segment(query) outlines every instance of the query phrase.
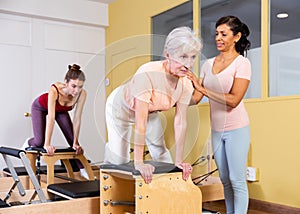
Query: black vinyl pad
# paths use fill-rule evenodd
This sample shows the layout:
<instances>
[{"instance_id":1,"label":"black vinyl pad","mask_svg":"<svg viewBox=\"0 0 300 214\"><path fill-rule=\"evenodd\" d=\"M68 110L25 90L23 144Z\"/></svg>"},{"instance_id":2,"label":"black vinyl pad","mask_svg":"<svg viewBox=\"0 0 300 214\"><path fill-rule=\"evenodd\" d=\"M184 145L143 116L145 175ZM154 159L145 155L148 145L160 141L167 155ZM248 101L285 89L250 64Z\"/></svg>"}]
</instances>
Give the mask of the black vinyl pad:
<instances>
[{"instance_id":1,"label":"black vinyl pad","mask_svg":"<svg viewBox=\"0 0 300 214\"><path fill-rule=\"evenodd\" d=\"M18 176L27 175L28 175L28 172L27 172L25 167L14 167L15 170ZM62 165L54 165L54 173L65 173L67 172L66 168ZM40 168L40 174L47 174L47 167L46 165L42 165ZM9 168L4 168L3 171L8 174L10 174L10 172Z\"/></svg>"},{"instance_id":2,"label":"black vinyl pad","mask_svg":"<svg viewBox=\"0 0 300 214\"><path fill-rule=\"evenodd\" d=\"M62 147L56 146L56 148L55 153L68 152L75 152L75 150L71 147ZM39 147L28 147L24 150L27 151L35 151L43 153L47 153L46 149L42 147L41 148Z\"/></svg>"},{"instance_id":3,"label":"black vinyl pad","mask_svg":"<svg viewBox=\"0 0 300 214\"><path fill-rule=\"evenodd\" d=\"M155 168L154 174L158 174L176 172L182 172L182 170L177 167L173 164L161 162L148 161L144 161L144 163L153 165ZM119 170L129 172L133 173L131 174L134 175L140 175L140 172L137 170L135 170L133 161L128 162L130 163L122 164L118 164L120 165L114 164L104 164L100 166L100 169L108 169Z\"/></svg>"},{"instance_id":4,"label":"black vinyl pad","mask_svg":"<svg viewBox=\"0 0 300 214\"><path fill-rule=\"evenodd\" d=\"M0 200L0 208L9 207L9 206L6 202L1 199Z\"/></svg>"},{"instance_id":5,"label":"black vinyl pad","mask_svg":"<svg viewBox=\"0 0 300 214\"><path fill-rule=\"evenodd\" d=\"M71 183L64 183L52 184L48 185L47 189L50 190L52 190L61 194L74 198L91 197L100 196L100 181L98 180L94 180L92 181L83 181Z\"/></svg>"}]
</instances>

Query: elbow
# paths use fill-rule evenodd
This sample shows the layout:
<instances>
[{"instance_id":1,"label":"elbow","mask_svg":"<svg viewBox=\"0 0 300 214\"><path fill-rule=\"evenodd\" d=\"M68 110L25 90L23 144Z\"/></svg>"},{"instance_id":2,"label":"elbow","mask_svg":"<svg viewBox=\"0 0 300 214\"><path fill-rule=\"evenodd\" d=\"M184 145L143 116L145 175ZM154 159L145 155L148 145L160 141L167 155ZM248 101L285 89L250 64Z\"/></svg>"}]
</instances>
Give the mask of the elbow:
<instances>
[{"instance_id":1,"label":"elbow","mask_svg":"<svg viewBox=\"0 0 300 214\"><path fill-rule=\"evenodd\" d=\"M237 104L235 103L227 103L227 107L228 106L232 108L236 108L237 106Z\"/></svg>"},{"instance_id":2,"label":"elbow","mask_svg":"<svg viewBox=\"0 0 300 214\"><path fill-rule=\"evenodd\" d=\"M237 95L233 95L229 96L226 96L226 106L233 108L235 108L239 105L242 100L242 97L236 96Z\"/></svg>"},{"instance_id":3,"label":"elbow","mask_svg":"<svg viewBox=\"0 0 300 214\"><path fill-rule=\"evenodd\" d=\"M240 101L228 101L230 102L226 102L226 105L232 108L235 108L239 105Z\"/></svg>"}]
</instances>

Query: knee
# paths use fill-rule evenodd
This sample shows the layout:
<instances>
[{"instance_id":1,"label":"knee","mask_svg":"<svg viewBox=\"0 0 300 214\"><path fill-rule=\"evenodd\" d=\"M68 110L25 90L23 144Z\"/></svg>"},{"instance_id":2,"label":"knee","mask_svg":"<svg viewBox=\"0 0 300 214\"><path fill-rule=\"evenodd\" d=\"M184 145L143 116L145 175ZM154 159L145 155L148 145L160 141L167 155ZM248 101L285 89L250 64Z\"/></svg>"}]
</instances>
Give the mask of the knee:
<instances>
[{"instance_id":1,"label":"knee","mask_svg":"<svg viewBox=\"0 0 300 214\"><path fill-rule=\"evenodd\" d=\"M28 142L30 146L35 147L37 147L42 148L44 145L44 141L46 140L42 139L38 139L34 138L30 140L28 141L30 142Z\"/></svg>"},{"instance_id":2,"label":"knee","mask_svg":"<svg viewBox=\"0 0 300 214\"><path fill-rule=\"evenodd\" d=\"M228 173L224 172L223 171L219 169L219 171L220 179L224 187L229 186L231 186L231 180Z\"/></svg>"},{"instance_id":3,"label":"knee","mask_svg":"<svg viewBox=\"0 0 300 214\"><path fill-rule=\"evenodd\" d=\"M173 162L170 152L167 150L165 150L165 151L159 154L152 156L153 160L161 162L169 163L173 163Z\"/></svg>"},{"instance_id":4,"label":"knee","mask_svg":"<svg viewBox=\"0 0 300 214\"><path fill-rule=\"evenodd\" d=\"M246 180L233 180L235 179L231 180L231 184L233 189L243 189L247 188L247 185Z\"/></svg>"},{"instance_id":5,"label":"knee","mask_svg":"<svg viewBox=\"0 0 300 214\"><path fill-rule=\"evenodd\" d=\"M104 158L104 162L114 164L122 164L127 163L131 160L130 159L129 155L122 155L122 154L115 151L113 151L110 149L108 144L107 143L105 147Z\"/></svg>"}]
</instances>

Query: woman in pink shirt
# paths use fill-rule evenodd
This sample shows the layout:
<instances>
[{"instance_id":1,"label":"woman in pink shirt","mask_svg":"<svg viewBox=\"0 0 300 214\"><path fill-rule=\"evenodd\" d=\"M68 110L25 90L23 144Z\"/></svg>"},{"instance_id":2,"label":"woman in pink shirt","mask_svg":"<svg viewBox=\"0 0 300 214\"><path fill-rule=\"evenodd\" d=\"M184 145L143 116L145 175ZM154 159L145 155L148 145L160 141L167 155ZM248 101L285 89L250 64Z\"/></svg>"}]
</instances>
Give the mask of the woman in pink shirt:
<instances>
[{"instance_id":1,"label":"woman in pink shirt","mask_svg":"<svg viewBox=\"0 0 300 214\"><path fill-rule=\"evenodd\" d=\"M250 141L249 118L242 100L247 90L250 81L251 71L251 65L248 59L243 56L250 47L250 43L247 38L250 32L247 26L236 17L232 16L227 16L219 19L216 23L216 45L220 54L208 60L203 66L199 79L190 71L187 76L192 80L195 88L194 98L198 103L204 95L209 98L212 136L212 143L214 156L224 188L225 199L227 214L246 214L248 207L248 192L246 180L246 164Z\"/></svg>"},{"instance_id":2,"label":"woman in pink shirt","mask_svg":"<svg viewBox=\"0 0 300 214\"><path fill-rule=\"evenodd\" d=\"M175 165L183 169L183 179L186 180L192 171L191 163L184 163L183 153L187 124L187 109L190 103L193 91L193 87L191 81L187 79L186 75L187 71L193 67L197 56L202 46L200 39L196 37L195 33L188 27L182 27L174 29L170 32L165 41L164 52L165 60L149 62L141 66L129 82L117 88L109 95L106 105L106 117L108 136L108 143L106 144L104 161L109 163L118 164L126 163L130 161L130 144L132 128L134 124L134 163L135 169L139 170L146 183L150 183L155 168L150 164L146 164L143 160L144 147L146 143L153 161L172 162L172 159L164 141L163 130L158 113L158 111L168 110L176 106L174 125L176 150Z\"/></svg>"}]
</instances>

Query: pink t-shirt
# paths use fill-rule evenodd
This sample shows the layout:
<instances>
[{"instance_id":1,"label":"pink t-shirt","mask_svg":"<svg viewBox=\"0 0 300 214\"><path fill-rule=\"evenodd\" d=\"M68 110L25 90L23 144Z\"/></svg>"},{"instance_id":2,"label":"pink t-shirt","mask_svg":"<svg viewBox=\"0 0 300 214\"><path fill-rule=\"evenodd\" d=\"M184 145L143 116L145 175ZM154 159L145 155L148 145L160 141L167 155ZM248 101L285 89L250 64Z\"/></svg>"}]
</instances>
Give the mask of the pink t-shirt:
<instances>
[{"instance_id":1,"label":"pink t-shirt","mask_svg":"<svg viewBox=\"0 0 300 214\"><path fill-rule=\"evenodd\" d=\"M229 93L232 87L235 78L241 78L245 79L250 80L251 74L251 65L249 60L241 55L240 55L226 68L221 72L215 75L212 71L212 68L215 58L208 59L208 61L204 64L200 75L203 79L203 86L209 90L214 91L220 93ZM226 131L241 128L249 124L249 120L247 112L244 105L242 100L237 107L233 108L217 102L209 98L210 108L210 112L211 124L212 130L217 131Z\"/></svg>"},{"instance_id":2,"label":"pink t-shirt","mask_svg":"<svg viewBox=\"0 0 300 214\"><path fill-rule=\"evenodd\" d=\"M189 105L193 91L193 87L191 81L186 78L179 78L176 88L172 88L168 83L164 66L163 61L156 61L152 62L149 62L141 66L137 71L133 77L129 82L125 84L124 89L124 99L128 106L133 110L135 109L134 102L134 98L149 103L149 112L168 110L172 108L177 103Z\"/></svg>"}]
</instances>

